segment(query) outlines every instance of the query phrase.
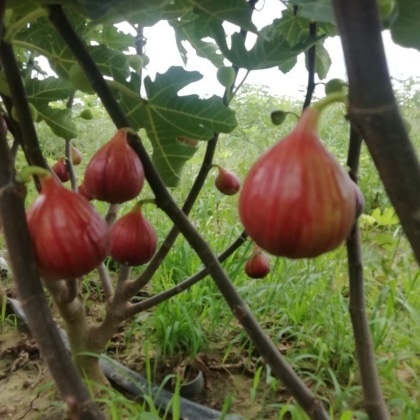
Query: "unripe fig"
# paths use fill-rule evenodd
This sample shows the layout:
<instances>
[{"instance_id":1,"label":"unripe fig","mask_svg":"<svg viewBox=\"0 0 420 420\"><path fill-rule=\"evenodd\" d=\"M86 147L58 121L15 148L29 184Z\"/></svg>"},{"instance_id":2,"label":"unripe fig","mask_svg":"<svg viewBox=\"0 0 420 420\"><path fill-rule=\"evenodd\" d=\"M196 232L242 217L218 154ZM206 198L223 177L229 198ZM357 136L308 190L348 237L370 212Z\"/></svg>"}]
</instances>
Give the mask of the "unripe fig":
<instances>
[{"instance_id":1,"label":"unripe fig","mask_svg":"<svg viewBox=\"0 0 420 420\"><path fill-rule=\"evenodd\" d=\"M92 120L93 118L93 114L91 109L89 108L87 108L83 110L82 111L79 115L80 118L87 120Z\"/></svg>"},{"instance_id":2,"label":"unripe fig","mask_svg":"<svg viewBox=\"0 0 420 420\"><path fill-rule=\"evenodd\" d=\"M245 265L245 271L247 275L251 278L256 279L264 278L269 274L270 270L270 262L267 256L257 247L256 248L250 257L246 260Z\"/></svg>"},{"instance_id":3,"label":"unripe fig","mask_svg":"<svg viewBox=\"0 0 420 420\"><path fill-rule=\"evenodd\" d=\"M381 20L384 20L388 18L392 13L394 9L395 5L395 1L393 0L377 0L377 2L379 13Z\"/></svg>"},{"instance_id":4,"label":"unripe fig","mask_svg":"<svg viewBox=\"0 0 420 420\"><path fill-rule=\"evenodd\" d=\"M252 167L243 185L239 200L239 214L246 231L256 244L273 255L294 258L307 258L314 257L334 249L342 243L348 236L355 220L356 209L354 184L348 174L325 148L318 137L317 126L320 111L308 106L303 113L295 128L289 135L266 151Z\"/></svg>"},{"instance_id":5,"label":"unripe fig","mask_svg":"<svg viewBox=\"0 0 420 420\"><path fill-rule=\"evenodd\" d=\"M37 122L38 116L38 112L34 105L33 105L30 103L28 103L31 116L33 122ZM18 116L16 111L15 107L12 107L11 114L13 119L17 122L19 122Z\"/></svg>"},{"instance_id":6,"label":"unripe fig","mask_svg":"<svg viewBox=\"0 0 420 420\"><path fill-rule=\"evenodd\" d=\"M229 67L223 66L225 67L220 67L217 71L217 79L222 86L229 89L232 87L235 81L236 75L235 71L233 67Z\"/></svg>"},{"instance_id":7,"label":"unripe fig","mask_svg":"<svg viewBox=\"0 0 420 420\"><path fill-rule=\"evenodd\" d=\"M60 180L61 182L65 182L69 180L70 179L68 171L65 163L64 158L60 158L51 168Z\"/></svg>"},{"instance_id":8,"label":"unripe fig","mask_svg":"<svg viewBox=\"0 0 420 420\"><path fill-rule=\"evenodd\" d=\"M285 120L288 114L288 112L280 110L276 110L276 111L271 112L270 117L273 124L273 125L280 126Z\"/></svg>"},{"instance_id":9,"label":"unripe fig","mask_svg":"<svg viewBox=\"0 0 420 420\"><path fill-rule=\"evenodd\" d=\"M95 93L95 92L86 76L83 71L81 67L77 62L70 67L68 75L70 81L76 89L80 90L86 93L91 94Z\"/></svg>"},{"instance_id":10,"label":"unripe fig","mask_svg":"<svg viewBox=\"0 0 420 420\"><path fill-rule=\"evenodd\" d=\"M71 157L73 165L79 165L82 161L82 156L80 152L75 146L71 146Z\"/></svg>"},{"instance_id":11,"label":"unripe fig","mask_svg":"<svg viewBox=\"0 0 420 420\"><path fill-rule=\"evenodd\" d=\"M140 160L134 151L129 145L127 141L127 131L123 129L119 129L112 139L98 150L87 165L84 181L86 188L96 200L106 201L113 204L120 203L133 199L139 194L143 186L144 180L144 172L142 164Z\"/></svg>"},{"instance_id":12,"label":"unripe fig","mask_svg":"<svg viewBox=\"0 0 420 420\"><path fill-rule=\"evenodd\" d=\"M63 187L53 176L48 177L41 177L41 192L35 200L27 213L27 219L29 231L35 254L40 275L47 280L71 279L83 276L95 268L108 254L110 242L109 230L107 224L97 211L80 195Z\"/></svg>"},{"instance_id":13,"label":"unripe fig","mask_svg":"<svg viewBox=\"0 0 420 420\"><path fill-rule=\"evenodd\" d=\"M126 58L128 58L128 63L130 67L134 69L135 72L140 72L144 66L145 65L144 62L145 62L142 56L138 55L130 55Z\"/></svg>"},{"instance_id":14,"label":"unripe fig","mask_svg":"<svg viewBox=\"0 0 420 420\"><path fill-rule=\"evenodd\" d=\"M327 95L333 93L344 92L347 90L347 86L346 82L340 79L336 78L328 81L325 85L325 94Z\"/></svg>"},{"instance_id":15,"label":"unripe fig","mask_svg":"<svg viewBox=\"0 0 420 420\"><path fill-rule=\"evenodd\" d=\"M132 266L136 266L144 264L150 260L156 251L157 243L157 239L155 231L151 224L143 216L140 203L137 203L131 211L116 221L111 230L111 250L110 255L115 261Z\"/></svg>"},{"instance_id":16,"label":"unripe fig","mask_svg":"<svg viewBox=\"0 0 420 420\"><path fill-rule=\"evenodd\" d=\"M239 191L241 184L239 177L234 173L225 169L218 165L216 165L218 169L218 174L215 180L215 185L217 189L221 192L226 195L235 195Z\"/></svg>"}]
</instances>

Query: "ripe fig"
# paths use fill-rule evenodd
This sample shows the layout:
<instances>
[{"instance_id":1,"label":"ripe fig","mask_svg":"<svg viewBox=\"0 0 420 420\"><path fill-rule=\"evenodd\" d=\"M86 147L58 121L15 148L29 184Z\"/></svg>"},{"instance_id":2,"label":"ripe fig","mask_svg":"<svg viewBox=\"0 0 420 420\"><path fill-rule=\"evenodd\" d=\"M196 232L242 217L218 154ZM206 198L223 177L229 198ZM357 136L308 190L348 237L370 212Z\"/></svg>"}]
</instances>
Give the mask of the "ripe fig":
<instances>
[{"instance_id":1,"label":"ripe fig","mask_svg":"<svg viewBox=\"0 0 420 420\"><path fill-rule=\"evenodd\" d=\"M229 67L223 66L225 67L220 67L217 71L217 79L222 86L229 89L233 86L236 77L236 73L233 67Z\"/></svg>"},{"instance_id":2,"label":"ripe fig","mask_svg":"<svg viewBox=\"0 0 420 420\"><path fill-rule=\"evenodd\" d=\"M70 279L85 275L95 268L108 254L110 243L109 227L101 216L85 199L75 192L68 190L53 177L40 177L41 191L27 212L27 219L29 231L35 254L40 275L47 280Z\"/></svg>"},{"instance_id":3,"label":"ripe fig","mask_svg":"<svg viewBox=\"0 0 420 420\"><path fill-rule=\"evenodd\" d=\"M245 265L245 271L247 275L251 278L256 279L264 278L269 274L270 270L270 262L268 258L262 251L259 247L255 247L254 251L250 257L246 260Z\"/></svg>"},{"instance_id":4,"label":"ripe fig","mask_svg":"<svg viewBox=\"0 0 420 420\"><path fill-rule=\"evenodd\" d=\"M157 239L155 231L153 227L144 217L141 210L141 204L137 203L131 211L116 221L111 230L111 250L110 255L115 261L132 266L136 266L144 264L150 260L156 251L157 243Z\"/></svg>"},{"instance_id":5,"label":"ripe fig","mask_svg":"<svg viewBox=\"0 0 420 420\"><path fill-rule=\"evenodd\" d=\"M87 190L84 182L82 182L78 188L78 191L80 195L81 195L89 201L92 201L94 197L90 194L88 190Z\"/></svg>"},{"instance_id":6,"label":"ripe fig","mask_svg":"<svg viewBox=\"0 0 420 420\"><path fill-rule=\"evenodd\" d=\"M65 163L64 158L60 158L52 167L52 169L57 176L60 180L61 182L65 182L69 180L70 179L68 171Z\"/></svg>"},{"instance_id":7,"label":"ripe fig","mask_svg":"<svg viewBox=\"0 0 420 420\"><path fill-rule=\"evenodd\" d=\"M122 203L132 199L138 195L143 187L144 179L144 172L142 164L140 160L134 151L129 145L127 141L127 131L120 128L111 140L101 147L91 159L87 166L84 180L85 186L95 199L115 204Z\"/></svg>"},{"instance_id":8,"label":"ripe fig","mask_svg":"<svg viewBox=\"0 0 420 420\"><path fill-rule=\"evenodd\" d=\"M82 156L80 152L75 146L71 146L71 156L73 165L79 165L82 161Z\"/></svg>"},{"instance_id":9,"label":"ripe fig","mask_svg":"<svg viewBox=\"0 0 420 420\"><path fill-rule=\"evenodd\" d=\"M218 174L215 180L215 185L217 189L221 192L226 195L235 195L239 191L241 184L239 177L234 173L225 169L218 165L216 165L218 169Z\"/></svg>"},{"instance_id":10,"label":"ripe fig","mask_svg":"<svg viewBox=\"0 0 420 420\"><path fill-rule=\"evenodd\" d=\"M252 167L244 183L239 199L239 214L246 231L253 240L263 249L274 255L292 258L306 258L315 257L336 248L347 238L355 220L356 209L354 184L348 174L325 148L318 137L317 127L320 111L315 108L307 107L303 113L295 128L289 135L266 151Z\"/></svg>"}]
</instances>

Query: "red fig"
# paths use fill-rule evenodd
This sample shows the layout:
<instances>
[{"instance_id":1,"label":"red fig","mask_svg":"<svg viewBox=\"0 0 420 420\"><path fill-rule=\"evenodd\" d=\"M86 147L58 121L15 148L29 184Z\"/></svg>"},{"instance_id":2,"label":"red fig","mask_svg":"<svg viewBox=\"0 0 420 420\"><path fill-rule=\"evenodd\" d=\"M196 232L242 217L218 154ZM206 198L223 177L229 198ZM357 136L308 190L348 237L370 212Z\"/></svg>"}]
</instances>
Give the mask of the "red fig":
<instances>
[{"instance_id":1,"label":"red fig","mask_svg":"<svg viewBox=\"0 0 420 420\"><path fill-rule=\"evenodd\" d=\"M99 149L90 161L86 169L85 176L85 186L95 199L112 203L122 203L136 197L141 191L144 181L144 172L142 164L140 160L134 151L129 145L127 141L127 131L120 128L111 140Z\"/></svg>"},{"instance_id":2,"label":"red fig","mask_svg":"<svg viewBox=\"0 0 420 420\"><path fill-rule=\"evenodd\" d=\"M306 108L295 128L289 135L266 151L252 167L244 183L239 200L239 211L241 220L247 233L259 246L273 255L294 258L306 258L315 257L336 248L347 238L355 220L356 209L354 184L348 174L325 148L318 137L317 126L320 111L314 108Z\"/></svg>"},{"instance_id":3,"label":"red fig","mask_svg":"<svg viewBox=\"0 0 420 420\"><path fill-rule=\"evenodd\" d=\"M64 158L60 158L52 167L52 169L57 176L60 180L60 181L65 182L69 180L70 179L68 171L65 163Z\"/></svg>"},{"instance_id":4,"label":"red fig","mask_svg":"<svg viewBox=\"0 0 420 420\"><path fill-rule=\"evenodd\" d=\"M144 217L141 210L141 204L137 203L132 210L115 222L111 230L111 250L110 255L115 261L132 266L142 265L149 261L153 256L156 250L157 244L157 239L155 231L152 225Z\"/></svg>"},{"instance_id":5,"label":"red fig","mask_svg":"<svg viewBox=\"0 0 420 420\"><path fill-rule=\"evenodd\" d=\"M71 147L71 156L73 165L79 165L82 161L82 156L80 152L76 147L72 146Z\"/></svg>"},{"instance_id":6,"label":"red fig","mask_svg":"<svg viewBox=\"0 0 420 420\"><path fill-rule=\"evenodd\" d=\"M86 188L85 184L83 181L78 188L78 190L79 194L86 198L88 201L92 201L93 199L93 197Z\"/></svg>"},{"instance_id":7,"label":"red fig","mask_svg":"<svg viewBox=\"0 0 420 420\"><path fill-rule=\"evenodd\" d=\"M247 260L245 264L245 271L247 275L251 278L256 279L264 278L269 274L270 270L270 262L267 256L257 246L252 254Z\"/></svg>"},{"instance_id":8,"label":"red fig","mask_svg":"<svg viewBox=\"0 0 420 420\"><path fill-rule=\"evenodd\" d=\"M88 273L96 267L108 254L110 243L109 229L105 221L95 209L82 197L78 194L65 188L54 177L40 177L41 191L27 213L27 221L40 275L48 280L69 279L80 277Z\"/></svg>"},{"instance_id":9,"label":"red fig","mask_svg":"<svg viewBox=\"0 0 420 420\"><path fill-rule=\"evenodd\" d=\"M221 192L226 195L235 195L239 190L241 185L239 177L234 173L225 169L218 165L217 166L218 170L218 174L215 180L215 185L217 189Z\"/></svg>"}]
</instances>

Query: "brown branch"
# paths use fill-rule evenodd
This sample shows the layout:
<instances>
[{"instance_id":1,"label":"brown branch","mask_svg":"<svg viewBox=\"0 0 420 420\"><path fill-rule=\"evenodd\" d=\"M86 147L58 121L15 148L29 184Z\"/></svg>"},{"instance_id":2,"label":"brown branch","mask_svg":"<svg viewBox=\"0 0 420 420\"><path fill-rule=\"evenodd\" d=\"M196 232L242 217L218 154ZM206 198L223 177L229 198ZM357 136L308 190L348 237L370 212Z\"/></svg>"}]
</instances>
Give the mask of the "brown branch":
<instances>
[{"instance_id":1,"label":"brown branch","mask_svg":"<svg viewBox=\"0 0 420 420\"><path fill-rule=\"evenodd\" d=\"M37 270L28 230L23 199L19 191L19 186L14 180L14 170L6 140L0 131L0 214L14 278L20 302L27 317L30 330L38 345L63 399L74 414L77 419L106 419L98 407L90 398L89 393L84 385L76 368L73 364L54 323L48 306L48 302L43 291Z\"/></svg>"},{"instance_id":2,"label":"brown branch","mask_svg":"<svg viewBox=\"0 0 420 420\"><path fill-rule=\"evenodd\" d=\"M66 155L65 163L67 171L68 172L71 184L71 189L76 192L78 191L77 179L76 178L74 170L74 166L72 160L72 154L71 149L72 147L71 140L66 140L65 143L65 157Z\"/></svg>"},{"instance_id":3,"label":"brown branch","mask_svg":"<svg viewBox=\"0 0 420 420\"><path fill-rule=\"evenodd\" d=\"M349 81L349 103L348 116L365 141L392 204L401 222L404 231L412 247L418 263L420 263L420 197L417 190L420 183L420 164L413 145L409 138L392 90L381 34L381 26L375 0L333 0L339 32L341 36Z\"/></svg>"},{"instance_id":4,"label":"brown branch","mask_svg":"<svg viewBox=\"0 0 420 420\"><path fill-rule=\"evenodd\" d=\"M302 111L309 106L312 100L313 93L315 89L315 77L316 55L316 44L308 48L307 55L307 62L308 80L305 99L302 107ZM317 33L317 22L309 22L309 36L315 38Z\"/></svg>"}]
</instances>

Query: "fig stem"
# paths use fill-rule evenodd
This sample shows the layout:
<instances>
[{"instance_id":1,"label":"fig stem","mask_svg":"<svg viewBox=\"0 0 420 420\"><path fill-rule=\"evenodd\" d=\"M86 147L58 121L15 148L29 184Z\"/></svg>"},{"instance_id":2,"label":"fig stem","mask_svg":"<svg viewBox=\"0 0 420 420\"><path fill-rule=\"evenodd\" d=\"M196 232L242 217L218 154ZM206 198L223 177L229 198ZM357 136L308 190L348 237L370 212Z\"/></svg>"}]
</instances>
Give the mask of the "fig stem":
<instances>
[{"instance_id":1,"label":"fig stem","mask_svg":"<svg viewBox=\"0 0 420 420\"><path fill-rule=\"evenodd\" d=\"M333 103L343 103L347 105L347 93L341 92L336 92L332 93L327 95L327 96L311 105L313 109L314 108L320 112L327 106Z\"/></svg>"},{"instance_id":2,"label":"fig stem","mask_svg":"<svg viewBox=\"0 0 420 420\"><path fill-rule=\"evenodd\" d=\"M137 203L134 207L135 209L137 206L142 207L143 205L144 204L152 204L156 205L156 199L152 198L148 198L150 199L143 199L138 202Z\"/></svg>"},{"instance_id":3,"label":"fig stem","mask_svg":"<svg viewBox=\"0 0 420 420\"><path fill-rule=\"evenodd\" d=\"M27 166L23 168L16 174L16 181L23 183L28 183L32 180L33 176L37 176L43 178L49 178L53 175L47 170L43 168L36 166Z\"/></svg>"}]
</instances>

